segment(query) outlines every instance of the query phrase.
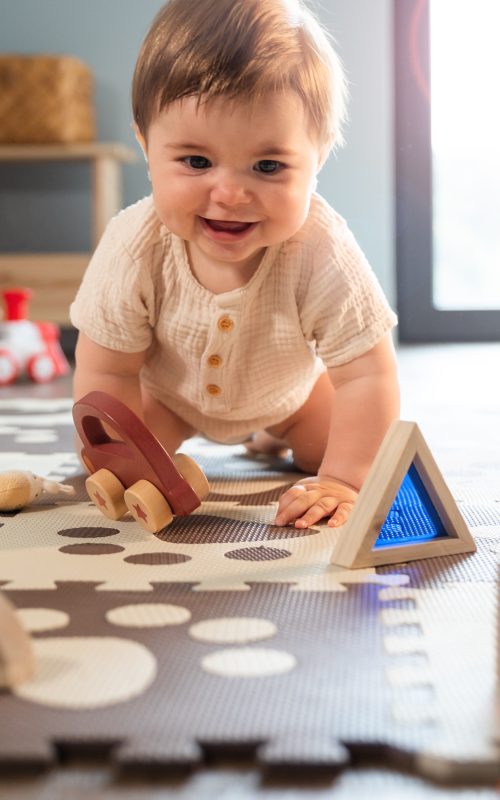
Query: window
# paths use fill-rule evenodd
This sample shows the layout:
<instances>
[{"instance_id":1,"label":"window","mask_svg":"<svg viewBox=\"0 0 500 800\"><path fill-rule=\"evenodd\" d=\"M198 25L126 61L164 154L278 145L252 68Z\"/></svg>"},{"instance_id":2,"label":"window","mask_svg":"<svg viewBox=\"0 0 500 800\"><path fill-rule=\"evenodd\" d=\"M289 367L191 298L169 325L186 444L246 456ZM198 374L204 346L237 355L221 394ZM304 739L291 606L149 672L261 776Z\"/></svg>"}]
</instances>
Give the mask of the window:
<instances>
[{"instance_id":1,"label":"window","mask_svg":"<svg viewBox=\"0 0 500 800\"><path fill-rule=\"evenodd\" d=\"M500 105L496 83L500 74L500 55L494 39L500 22L499 0L394 0L395 19L396 133L396 211L398 304L400 316L400 337L402 341L472 341L500 339Z\"/></svg>"}]
</instances>

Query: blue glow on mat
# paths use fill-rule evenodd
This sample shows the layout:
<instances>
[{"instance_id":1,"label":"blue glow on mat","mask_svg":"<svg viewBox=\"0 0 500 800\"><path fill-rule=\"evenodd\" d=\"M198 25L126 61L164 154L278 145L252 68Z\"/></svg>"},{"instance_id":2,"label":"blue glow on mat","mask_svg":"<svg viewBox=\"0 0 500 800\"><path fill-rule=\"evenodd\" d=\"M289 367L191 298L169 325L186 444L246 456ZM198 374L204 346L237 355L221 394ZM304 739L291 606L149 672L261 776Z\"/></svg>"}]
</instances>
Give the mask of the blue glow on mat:
<instances>
[{"instance_id":1,"label":"blue glow on mat","mask_svg":"<svg viewBox=\"0 0 500 800\"><path fill-rule=\"evenodd\" d=\"M397 545L412 545L416 543L429 541L448 536L445 528L414 465L412 464L399 489L384 524L381 528L373 549Z\"/></svg>"}]
</instances>

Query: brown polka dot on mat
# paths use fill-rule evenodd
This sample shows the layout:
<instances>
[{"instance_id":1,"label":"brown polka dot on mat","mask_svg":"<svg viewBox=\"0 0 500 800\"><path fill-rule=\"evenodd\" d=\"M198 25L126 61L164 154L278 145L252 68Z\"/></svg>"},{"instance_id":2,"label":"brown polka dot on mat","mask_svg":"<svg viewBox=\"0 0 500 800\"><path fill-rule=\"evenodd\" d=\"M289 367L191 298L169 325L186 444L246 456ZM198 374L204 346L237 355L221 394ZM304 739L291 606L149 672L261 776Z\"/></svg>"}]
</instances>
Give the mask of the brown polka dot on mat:
<instances>
[{"instance_id":1,"label":"brown polka dot on mat","mask_svg":"<svg viewBox=\"0 0 500 800\"><path fill-rule=\"evenodd\" d=\"M112 536L119 534L119 529L100 527L85 527L78 527L59 530L57 535L73 538L85 538L89 539L96 538L100 538Z\"/></svg>"},{"instance_id":2,"label":"brown polka dot on mat","mask_svg":"<svg viewBox=\"0 0 500 800\"><path fill-rule=\"evenodd\" d=\"M176 564L185 562L191 560L191 557L180 553L166 552L155 552L151 553L146 553L128 556L124 560L125 562L134 564L155 566L167 564Z\"/></svg>"},{"instance_id":3,"label":"brown polka dot on mat","mask_svg":"<svg viewBox=\"0 0 500 800\"><path fill-rule=\"evenodd\" d=\"M105 543L101 544L97 543L83 543L79 544L66 545L60 548L59 551L67 554L82 555L104 555L117 553L123 551L125 548L121 546Z\"/></svg>"},{"instance_id":4,"label":"brown polka dot on mat","mask_svg":"<svg viewBox=\"0 0 500 800\"><path fill-rule=\"evenodd\" d=\"M287 550L262 546L257 547L245 548L230 551L224 554L226 558L238 560L256 561L273 560L286 558L290 556L291 552Z\"/></svg>"},{"instance_id":5,"label":"brown polka dot on mat","mask_svg":"<svg viewBox=\"0 0 500 800\"><path fill-rule=\"evenodd\" d=\"M170 542L178 544L196 544L235 543L291 538L301 538L318 534L318 528L298 529L292 526L277 526L251 521L246 521L220 516L212 516L200 514L196 514L185 517L175 517L173 523L154 535L163 542Z\"/></svg>"},{"instance_id":6,"label":"brown polka dot on mat","mask_svg":"<svg viewBox=\"0 0 500 800\"><path fill-rule=\"evenodd\" d=\"M259 506L268 505L273 502L278 501L281 495L295 484L292 483L288 484L283 484L277 487L270 489L257 492L237 493L233 491L230 496L232 501L248 506ZM206 499L212 502L225 501L228 499L228 495L221 492L211 491L209 495Z\"/></svg>"}]
</instances>

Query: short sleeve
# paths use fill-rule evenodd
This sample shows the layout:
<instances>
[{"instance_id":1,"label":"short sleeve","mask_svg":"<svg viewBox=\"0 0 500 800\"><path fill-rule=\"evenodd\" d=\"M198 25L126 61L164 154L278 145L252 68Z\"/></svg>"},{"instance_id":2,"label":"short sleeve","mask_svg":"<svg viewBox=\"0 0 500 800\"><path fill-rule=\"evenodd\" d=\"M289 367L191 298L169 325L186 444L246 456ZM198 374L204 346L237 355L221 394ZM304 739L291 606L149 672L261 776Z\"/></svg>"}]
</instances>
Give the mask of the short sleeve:
<instances>
[{"instance_id":1,"label":"short sleeve","mask_svg":"<svg viewBox=\"0 0 500 800\"><path fill-rule=\"evenodd\" d=\"M327 367L335 367L349 362L371 349L397 324L397 318L390 306L376 277L365 256L345 222L340 216L332 212L328 225L321 225L320 245L313 251L302 313L303 330L307 338L316 343L316 351Z\"/></svg>"},{"instance_id":2,"label":"short sleeve","mask_svg":"<svg viewBox=\"0 0 500 800\"><path fill-rule=\"evenodd\" d=\"M150 347L155 320L153 286L147 257L133 258L122 239L120 228L120 216L110 222L87 268L75 299L70 308L70 319L73 325L95 342L105 347L123 352L140 352Z\"/></svg>"}]
</instances>

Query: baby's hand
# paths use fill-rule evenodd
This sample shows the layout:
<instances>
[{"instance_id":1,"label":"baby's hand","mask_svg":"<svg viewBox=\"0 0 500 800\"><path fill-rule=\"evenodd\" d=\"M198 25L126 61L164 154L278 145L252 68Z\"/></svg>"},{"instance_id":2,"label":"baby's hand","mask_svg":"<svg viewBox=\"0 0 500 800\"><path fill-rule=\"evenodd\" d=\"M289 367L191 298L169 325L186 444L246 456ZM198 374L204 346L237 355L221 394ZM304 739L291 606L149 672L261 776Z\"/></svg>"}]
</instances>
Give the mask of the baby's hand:
<instances>
[{"instance_id":1,"label":"baby's hand","mask_svg":"<svg viewBox=\"0 0 500 800\"><path fill-rule=\"evenodd\" d=\"M337 527L344 524L348 518L358 495L356 490L337 480L323 476L317 476L301 479L281 495L274 525L286 525L293 522L296 528L306 528L325 517L329 517L328 526Z\"/></svg>"}]
</instances>

